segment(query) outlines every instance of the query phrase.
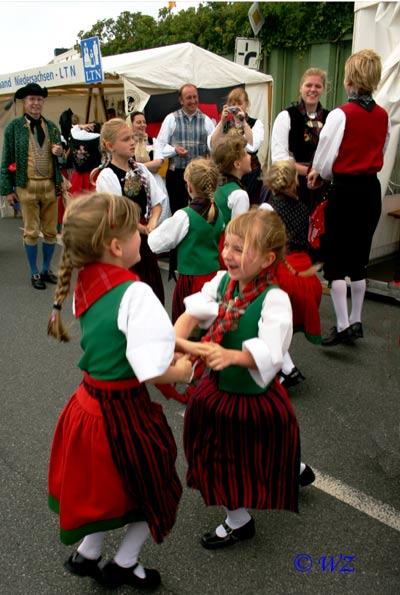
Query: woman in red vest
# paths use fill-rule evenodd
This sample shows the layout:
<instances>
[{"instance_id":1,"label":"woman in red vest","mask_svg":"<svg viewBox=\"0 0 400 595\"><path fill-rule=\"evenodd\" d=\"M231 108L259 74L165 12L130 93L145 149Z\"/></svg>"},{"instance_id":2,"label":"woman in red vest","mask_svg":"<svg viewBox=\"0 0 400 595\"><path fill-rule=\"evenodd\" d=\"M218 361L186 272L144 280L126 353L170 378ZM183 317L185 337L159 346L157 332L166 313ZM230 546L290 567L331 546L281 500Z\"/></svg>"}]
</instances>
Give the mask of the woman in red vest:
<instances>
[{"instance_id":1,"label":"woman in red vest","mask_svg":"<svg viewBox=\"0 0 400 595\"><path fill-rule=\"evenodd\" d=\"M366 272L372 240L381 212L381 189L377 174L383 166L383 157L389 134L388 114L372 99L372 93L378 86L381 75L381 59L373 50L362 50L349 57L346 63L344 83L349 102L330 112L321 133L311 172L308 177L310 188L319 183L317 178L332 179L332 186L325 212L325 233L321 240L321 247L324 260L324 274L331 287L331 295L337 320L329 335L322 340L322 345L331 346L341 343L352 344L354 340L363 337L361 315L366 286ZM347 305L346 275L351 281L351 311L349 316Z\"/></svg>"}]
</instances>

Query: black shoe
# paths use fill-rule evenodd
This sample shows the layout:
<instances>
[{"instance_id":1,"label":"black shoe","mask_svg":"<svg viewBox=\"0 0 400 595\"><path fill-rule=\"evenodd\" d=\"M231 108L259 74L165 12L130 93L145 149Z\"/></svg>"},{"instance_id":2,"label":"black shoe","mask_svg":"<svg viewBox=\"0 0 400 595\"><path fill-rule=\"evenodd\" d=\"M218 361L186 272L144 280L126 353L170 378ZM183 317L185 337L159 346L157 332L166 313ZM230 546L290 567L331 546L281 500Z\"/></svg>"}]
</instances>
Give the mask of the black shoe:
<instances>
[{"instance_id":1,"label":"black shoe","mask_svg":"<svg viewBox=\"0 0 400 595\"><path fill-rule=\"evenodd\" d=\"M296 368L295 366L289 374L284 374L282 370L279 374L279 377L283 379L281 383L283 387L288 388L296 385L300 383L305 380L305 378L301 372Z\"/></svg>"},{"instance_id":2,"label":"black shoe","mask_svg":"<svg viewBox=\"0 0 400 595\"><path fill-rule=\"evenodd\" d=\"M227 547L233 545L239 541L242 541L254 537L255 533L255 526L254 519L252 518L244 525L237 529L231 529L225 522L221 523L227 533L226 537L219 537L216 533L216 531L204 534L201 539L201 545L207 549L217 549Z\"/></svg>"},{"instance_id":3,"label":"black shoe","mask_svg":"<svg viewBox=\"0 0 400 595\"><path fill-rule=\"evenodd\" d=\"M88 576L98 579L100 576L100 569L98 565L101 559L101 556L96 560L91 560L86 558L76 551L72 554L64 564L64 567L70 572L76 575L83 576L81 577Z\"/></svg>"},{"instance_id":4,"label":"black shoe","mask_svg":"<svg viewBox=\"0 0 400 595\"><path fill-rule=\"evenodd\" d=\"M38 273L31 275L31 281L32 285L35 289L39 289L41 290L46 289L46 285L42 279L40 274Z\"/></svg>"},{"instance_id":5,"label":"black shoe","mask_svg":"<svg viewBox=\"0 0 400 595\"><path fill-rule=\"evenodd\" d=\"M363 338L363 327L361 322L356 322L352 324L351 323L350 328L354 337L354 339Z\"/></svg>"},{"instance_id":6,"label":"black shoe","mask_svg":"<svg viewBox=\"0 0 400 595\"><path fill-rule=\"evenodd\" d=\"M349 327L339 332L335 326L330 329L330 334L323 338L321 342L321 346L333 346L341 343L349 345L354 345L354 336L351 327Z\"/></svg>"},{"instance_id":7,"label":"black shoe","mask_svg":"<svg viewBox=\"0 0 400 595\"><path fill-rule=\"evenodd\" d=\"M302 473L300 474L299 479L299 484L302 488L303 487L310 485L315 481L315 474L312 469L309 465L306 465L306 466Z\"/></svg>"},{"instance_id":8,"label":"black shoe","mask_svg":"<svg viewBox=\"0 0 400 595\"><path fill-rule=\"evenodd\" d=\"M106 586L112 588L126 584L136 588L149 590L156 589L161 583L161 578L159 572L154 569L144 569L146 574L145 578L141 578L134 574L134 570L139 565L137 563L130 567L124 568L120 566L111 560L105 564L101 570L101 582Z\"/></svg>"},{"instance_id":9,"label":"black shoe","mask_svg":"<svg viewBox=\"0 0 400 595\"><path fill-rule=\"evenodd\" d=\"M57 284L58 280L58 277L50 270L46 271L42 271L42 272L40 275L42 281L47 282L53 284Z\"/></svg>"}]
</instances>

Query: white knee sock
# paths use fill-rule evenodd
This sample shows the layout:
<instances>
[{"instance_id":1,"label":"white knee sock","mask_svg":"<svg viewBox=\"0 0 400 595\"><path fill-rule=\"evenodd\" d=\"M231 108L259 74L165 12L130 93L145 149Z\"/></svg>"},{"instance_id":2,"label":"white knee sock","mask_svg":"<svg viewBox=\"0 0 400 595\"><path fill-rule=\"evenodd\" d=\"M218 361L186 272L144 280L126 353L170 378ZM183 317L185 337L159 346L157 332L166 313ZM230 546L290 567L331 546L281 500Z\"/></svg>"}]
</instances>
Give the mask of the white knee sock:
<instances>
[{"instance_id":1,"label":"white knee sock","mask_svg":"<svg viewBox=\"0 0 400 595\"><path fill-rule=\"evenodd\" d=\"M133 566L137 562L140 551L150 532L147 522L142 521L142 522L131 523L128 528L124 538L113 560L121 567L126 568ZM134 574L141 578L145 578L146 574L142 566L139 564L134 571Z\"/></svg>"},{"instance_id":2,"label":"white knee sock","mask_svg":"<svg viewBox=\"0 0 400 595\"><path fill-rule=\"evenodd\" d=\"M237 529L241 527L247 523L251 518L250 514L248 512L245 508L241 508L233 510L230 510L224 507L227 513L227 516L225 520L226 524L233 529ZM216 530L216 534L220 537L226 537L227 534L225 528L221 525L219 525Z\"/></svg>"},{"instance_id":3,"label":"white knee sock","mask_svg":"<svg viewBox=\"0 0 400 595\"><path fill-rule=\"evenodd\" d=\"M82 556L90 560L94 560L98 559L101 555L105 532L97 532L86 536L78 547L77 550Z\"/></svg>"},{"instance_id":4,"label":"white knee sock","mask_svg":"<svg viewBox=\"0 0 400 595\"><path fill-rule=\"evenodd\" d=\"M285 374L290 374L291 372L295 367L294 363L289 354L289 352L286 352L283 357L282 372Z\"/></svg>"},{"instance_id":5,"label":"white knee sock","mask_svg":"<svg viewBox=\"0 0 400 595\"><path fill-rule=\"evenodd\" d=\"M331 295L337 320L337 330L340 332L349 327L349 321L347 301L347 289L346 280L333 280L331 287Z\"/></svg>"},{"instance_id":6,"label":"white knee sock","mask_svg":"<svg viewBox=\"0 0 400 595\"><path fill-rule=\"evenodd\" d=\"M352 304L350 318L350 324L357 322L361 322L361 318L362 310L366 288L366 279L357 281L351 282L351 298Z\"/></svg>"}]
</instances>

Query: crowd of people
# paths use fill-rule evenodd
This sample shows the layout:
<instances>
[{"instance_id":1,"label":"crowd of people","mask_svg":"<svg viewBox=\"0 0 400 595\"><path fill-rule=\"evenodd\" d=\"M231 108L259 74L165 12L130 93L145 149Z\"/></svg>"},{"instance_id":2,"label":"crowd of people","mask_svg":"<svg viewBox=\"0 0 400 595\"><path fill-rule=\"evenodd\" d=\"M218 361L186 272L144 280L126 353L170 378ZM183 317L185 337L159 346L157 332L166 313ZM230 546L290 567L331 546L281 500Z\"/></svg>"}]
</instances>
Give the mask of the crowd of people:
<instances>
[{"instance_id":1,"label":"crowd of people","mask_svg":"<svg viewBox=\"0 0 400 595\"><path fill-rule=\"evenodd\" d=\"M199 110L197 88L188 82L179 91L180 108L166 117L156 140L147 137L145 114L135 111L126 119L112 117L97 131L93 124L72 123L72 114L64 114L73 171L72 194L63 219L61 264L57 276L51 269L57 225L57 189L61 183L59 160L64 152L58 128L41 115L47 91L33 83L15 93L24 104L25 113L6 128L1 172L0 193L21 204L24 226L24 242L34 289L44 289L49 282L57 285L47 333L61 341L69 340L60 312L71 289L72 271L79 270L72 305L81 327L83 353L79 363L84 378L60 415L53 440L49 471L49 505L59 516L61 541L66 544L81 543L64 564L69 571L80 576L90 576L110 587L126 584L141 588L156 588L162 581L157 570L143 567L139 561L141 549L149 534L158 544L170 533L175 521L182 489L175 467L176 443L160 405L151 401L145 383L155 384L166 394L187 402L184 420L183 443L187 464L187 486L199 491L207 506L218 505L225 509L225 520L201 537L201 545L209 550L231 546L255 536L255 522L248 509L277 509L298 512L298 490L315 480L313 469L300 460L300 431L287 390L305 379L289 354L293 332L301 330L309 341L328 347L352 343L363 336L361 317L369 250L380 212L380 188L376 173L381 169L389 131L388 115L371 99L382 73L379 56L369 49L355 53L346 61L344 81L349 101L329 113L320 104L327 77L319 68L307 69L299 83L300 100L277 115L271 138L272 163L262 175L257 153L265 137L262 122L249 116L249 99L243 87L231 90L217 125ZM322 341L319 314L322 290L317 271L322 267L330 286L337 324ZM178 276L173 297L172 323L164 308L164 290L156 255L168 253ZM105 531L127 525L127 531L112 561L101 562ZM309 220L323 199L325 220L318 253L309 246ZM43 264L39 272L36 255L39 230L43 233ZM352 310L347 314L346 276L351 280ZM178 394L174 383L186 384L184 394Z\"/></svg>"}]
</instances>

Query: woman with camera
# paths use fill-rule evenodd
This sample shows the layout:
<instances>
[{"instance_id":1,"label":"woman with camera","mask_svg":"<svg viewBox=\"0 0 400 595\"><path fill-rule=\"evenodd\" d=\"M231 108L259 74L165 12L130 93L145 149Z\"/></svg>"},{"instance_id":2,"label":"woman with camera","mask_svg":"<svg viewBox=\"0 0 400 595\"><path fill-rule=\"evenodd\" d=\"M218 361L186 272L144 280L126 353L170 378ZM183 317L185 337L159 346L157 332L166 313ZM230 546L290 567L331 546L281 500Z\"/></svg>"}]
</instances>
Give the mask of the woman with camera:
<instances>
[{"instance_id":1,"label":"woman with camera","mask_svg":"<svg viewBox=\"0 0 400 595\"><path fill-rule=\"evenodd\" d=\"M223 108L220 121L211 137L211 149L214 149L223 136L231 130L236 129L239 133L243 135L247 143L246 150L251 156L251 172L243 176L242 183L249 195L250 203L258 203L262 182L259 178L261 171L261 166L258 158L257 153L264 140L264 125L260 120L252 118L248 115L247 111L249 107L249 98L247 93L243 87L237 87L232 90L227 97L227 101Z\"/></svg>"}]
</instances>

